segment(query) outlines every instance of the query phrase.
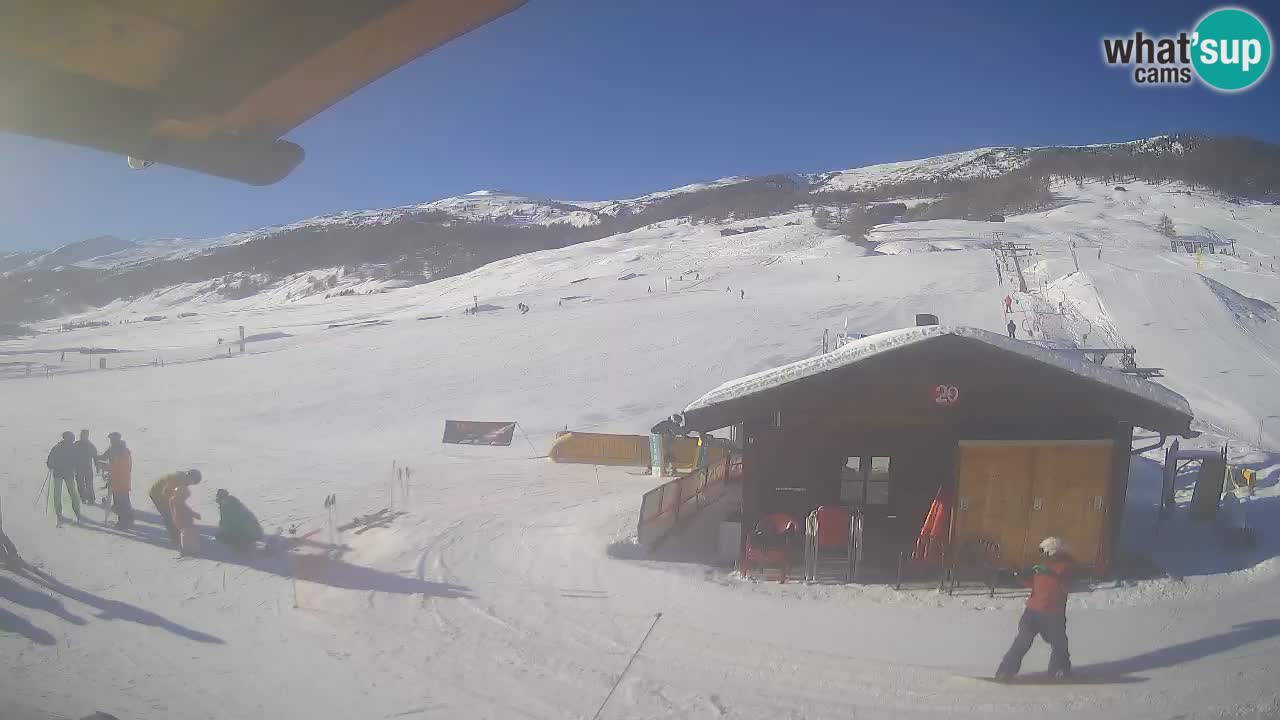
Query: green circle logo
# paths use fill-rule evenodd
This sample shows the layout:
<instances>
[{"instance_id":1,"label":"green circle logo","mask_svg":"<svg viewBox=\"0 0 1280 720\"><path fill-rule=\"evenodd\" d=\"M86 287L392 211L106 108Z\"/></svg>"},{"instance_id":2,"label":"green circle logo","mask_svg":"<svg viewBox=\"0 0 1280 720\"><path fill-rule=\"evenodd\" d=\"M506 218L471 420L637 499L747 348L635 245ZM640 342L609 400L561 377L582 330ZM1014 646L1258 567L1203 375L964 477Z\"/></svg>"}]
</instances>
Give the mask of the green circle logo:
<instances>
[{"instance_id":1,"label":"green circle logo","mask_svg":"<svg viewBox=\"0 0 1280 720\"><path fill-rule=\"evenodd\" d=\"M1236 8L1222 8L1209 13L1199 23L1194 30L1192 61L1198 75L1209 86L1220 91L1233 92L1247 89L1259 81L1266 74L1271 58L1271 37L1265 24L1251 12Z\"/></svg>"}]
</instances>

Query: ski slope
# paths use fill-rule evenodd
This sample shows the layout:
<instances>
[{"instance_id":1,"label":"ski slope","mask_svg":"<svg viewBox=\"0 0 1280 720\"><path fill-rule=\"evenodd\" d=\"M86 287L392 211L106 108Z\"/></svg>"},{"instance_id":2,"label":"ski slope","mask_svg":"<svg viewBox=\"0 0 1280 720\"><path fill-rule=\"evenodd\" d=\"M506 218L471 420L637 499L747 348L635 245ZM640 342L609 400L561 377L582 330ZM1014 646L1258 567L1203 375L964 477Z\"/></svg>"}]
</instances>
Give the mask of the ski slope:
<instances>
[{"instance_id":1,"label":"ski slope","mask_svg":"<svg viewBox=\"0 0 1280 720\"><path fill-rule=\"evenodd\" d=\"M0 648L11 666L0 678L0 709L79 717L97 709L128 717L599 718L1275 717L1280 711L1277 540L1280 416L1277 321L1241 315L1201 274L1246 296L1280 306L1280 276L1265 264L1279 252L1280 220L1268 206L1238 206L1171 187L1062 187L1060 207L998 223L932 222L878 228L872 240L935 251L875 254L820 229L805 212L714 226L672 221L594 242L500 261L458 277L381 294L295 300L146 297L83 316L117 321L163 311L167 318L0 342L0 359L29 358L39 369L0 368L1 498L5 530L56 582L0 573ZM641 494L655 484L638 470L550 464L542 458L558 429L639 432L726 381L817 354L824 329L872 333L909 326L917 312L935 312L946 323L1003 332L1008 277L998 283L987 233L994 229L1038 251L1026 274L1035 293L1015 294L1018 320L1037 342L1057 346L1098 342L1134 344L1140 364L1166 367L1166 385L1190 399L1205 448L1230 441L1232 459L1258 467L1264 480L1248 508L1263 547L1237 556L1205 548L1207 530L1175 522L1158 542L1148 532L1160 475L1148 458L1135 458L1125 537L1184 579L1108 582L1071 596L1069 618L1074 663L1108 684L1005 688L962 678L990 673L1012 637L1022 600L1017 594L940 596L928 590L749 582L680 552L714 529L715 509L659 558L635 559L631 541ZM142 513L139 534L123 536L96 524L57 528L38 498L46 453L61 431L85 426L97 442L119 429L134 450L134 504ZM188 466L204 472L191 506L215 523L214 489L226 487L259 515L265 526L320 530L293 553L236 558L206 539L207 557L181 560L164 544L145 490L159 474ZM1154 228L1161 211L1173 215L1181 230L1208 229L1237 239L1241 258L1173 256ZM341 520L386 506L391 494L408 513L386 527L344 537L349 549L335 554L326 545L322 499L336 493ZM511 448L448 447L438 441L444 418L519 421ZM393 460L414 470L408 499L389 482ZM85 346L113 348L106 371L90 369L98 357L60 351ZM241 325L252 338L246 353L225 356ZM1048 653L1037 645L1025 669L1041 669ZM748 225L766 229L724 238L719 229Z\"/></svg>"}]
</instances>

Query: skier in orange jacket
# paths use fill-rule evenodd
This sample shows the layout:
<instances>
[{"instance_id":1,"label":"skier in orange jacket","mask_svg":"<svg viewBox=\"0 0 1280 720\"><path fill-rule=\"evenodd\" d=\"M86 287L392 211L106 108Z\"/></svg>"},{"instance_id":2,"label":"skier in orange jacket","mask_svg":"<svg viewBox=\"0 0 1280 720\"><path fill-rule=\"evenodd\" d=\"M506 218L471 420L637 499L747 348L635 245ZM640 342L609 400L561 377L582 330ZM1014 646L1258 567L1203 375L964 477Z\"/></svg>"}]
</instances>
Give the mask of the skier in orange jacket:
<instances>
[{"instance_id":1,"label":"skier in orange jacket","mask_svg":"<svg viewBox=\"0 0 1280 720\"><path fill-rule=\"evenodd\" d=\"M1023 658L1031 647L1037 634L1052 647L1048 671L1051 676L1060 679L1071 675L1071 666L1066 628L1066 614L1067 587L1074 562L1064 541L1056 537L1047 537L1040 543L1043 559L1028 574L1019 575L1032 591L1019 622L1017 635L1001 662L995 676L997 680L1009 681L1019 672Z\"/></svg>"},{"instance_id":2,"label":"skier in orange jacket","mask_svg":"<svg viewBox=\"0 0 1280 720\"><path fill-rule=\"evenodd\" d=\"M119 432L111 432L108 437L110 444L106 450L96 458L98 466L108 478L108 486L112 500L113 510L117 516L116 528L127 529L133 525L133 510L130 497L131 487L132 458L131 453Z\"/></svg>"}]
</instances>

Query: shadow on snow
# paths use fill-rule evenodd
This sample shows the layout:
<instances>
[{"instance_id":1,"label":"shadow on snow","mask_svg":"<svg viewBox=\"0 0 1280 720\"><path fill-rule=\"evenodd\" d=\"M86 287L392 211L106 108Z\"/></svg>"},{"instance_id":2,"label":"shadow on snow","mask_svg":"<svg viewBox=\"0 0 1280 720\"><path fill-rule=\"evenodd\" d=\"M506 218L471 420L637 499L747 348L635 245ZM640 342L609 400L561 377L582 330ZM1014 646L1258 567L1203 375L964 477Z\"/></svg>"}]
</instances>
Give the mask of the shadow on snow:
<instances>
[{"instance_id":1,"label":"shadow on snow","mask_svg":"<svg viewBox=\"0 0 1280 720\"><path fill-rule=\"evenodd\" d=\"M208 525L197 525L202 543L198 558L236 565L279 576L341 589L411 595L418 594L447 598L470 597L468 588L454 584L427 580L352 564L326 553L343 548L309 540L286 538L300 545L310 546L320 552L308 554L296 553L281 549L270 552L258 550L240 553L214 539L216 528ZM111 526L92 523L81 525L83 529L124 538L176 551L158 514L135 510L135 525L130 530L119 530Z\"/></svg>"},{"instance_id":2,"label":"shadow on snow","mask_svg":"<svg viewBox=\"0 0 1280 720\"><path fill-rule=\"evenodd\" d=\"M1193 662L1255 642L1275 637L1280 634L1280 620L1271 619L1238 624L1230 631L1149 651L1129 658L1103 662L1075 668L1083 675L1096 676L1125 675L1170 667Z\"/></svg>"},{"instance_id":3,"label":"shadow on snow","mask_svg":"<svg viewBox=\"0 0 1280 720\"><path fill-rule=\"evenodd\" d=\"M96 610L96 618L102 620L121 620L158 628L197 642L217 644L224 643L220 638L189 628L150 611L123 601L113 600L74 587L42 571L26 568L17 570L17 576L0 577L0 596L11 602L35 610L41 610L75 625L86 625L87 621L67 610L62 600L43 591L52 592ZM18 616L0 609L0 629L23 634L38 644L54 644L51 635ZM30 586L13 578L20 577L29 581Z\"/></svg>"}]
</instances>

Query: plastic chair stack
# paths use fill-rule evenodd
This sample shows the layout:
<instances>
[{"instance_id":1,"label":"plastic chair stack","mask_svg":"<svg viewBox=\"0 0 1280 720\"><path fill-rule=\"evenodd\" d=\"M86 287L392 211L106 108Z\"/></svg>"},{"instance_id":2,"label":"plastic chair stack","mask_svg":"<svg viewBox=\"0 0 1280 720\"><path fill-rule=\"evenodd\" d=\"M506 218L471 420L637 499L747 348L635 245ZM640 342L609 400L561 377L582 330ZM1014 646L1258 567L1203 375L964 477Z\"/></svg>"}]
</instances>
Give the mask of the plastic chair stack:
<instances>
[{"instance_id":1,"label":"plastic chair stack","mask_svg":"<svg viewBox=\"0 0 1280 720\"><path fill-rule=\"evenodd\" d=\"M745 576L751 576L757 567L763 573L768 566L780 567L780 582L785 583L788 575L793 546L799 535L798 522L792 517L784 513L772 513L763 517L756 525L753 531L747 538L740 565L740 572Z\"/></svg>"}]
</instances>

